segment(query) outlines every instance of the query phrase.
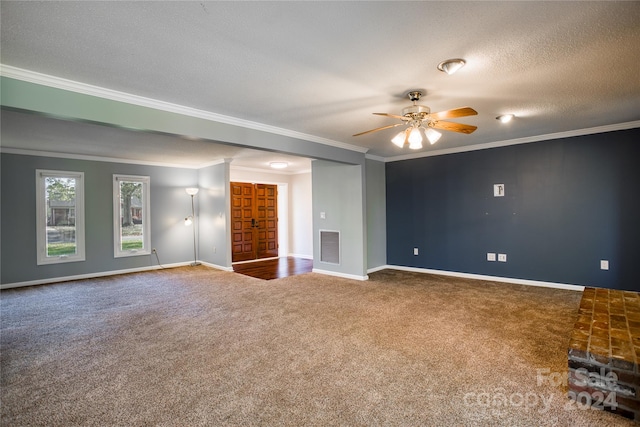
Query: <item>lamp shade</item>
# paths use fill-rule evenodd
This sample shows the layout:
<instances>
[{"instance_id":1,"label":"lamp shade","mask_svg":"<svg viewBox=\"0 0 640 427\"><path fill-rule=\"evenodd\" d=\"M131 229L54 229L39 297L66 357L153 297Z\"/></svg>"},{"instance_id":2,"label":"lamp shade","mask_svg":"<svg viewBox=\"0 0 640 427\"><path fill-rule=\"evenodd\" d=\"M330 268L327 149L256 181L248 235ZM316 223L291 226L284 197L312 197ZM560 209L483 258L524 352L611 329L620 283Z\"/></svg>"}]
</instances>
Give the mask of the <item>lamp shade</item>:
<instances>
[{"instance_id":1,"label":"lamp shade","mask_svg":"<svg viewBox=\"0 0 640 427\"><path fill-rule=\"evenodd\" d=\"M186 188L185 190L187 194L193 196L197 194L199 192L199 188L189 187L191 188Z\"/></svg>"},{"instance_id":2,"label":"lamp shade","mask_svg":"<svg viewBox=\"0 0 640 427\"><path fill-rule=\"evenodd\" d=\"M422 142L420 141L416 141L418 142L410 142L409 144L409 148L415 150L423 148Z\"/></svg>"},{"instance_id":3,"label":"lamp shade","mask_svg":"<svg viewBox=\"0 0 640 427\"><path fill-rule=\"evenodd\" d=\"M391 141L393 144L401 148L403 147L406 141L407 133L407 129L403 131L399 132Z\"/></svg>"},{"instance_id":4,"label":"lamp shade","mask_svg":"<svg viewBox=\"0 0 640 427\"><path fill-rule=\"evenodd\" d=\"M418 127L415 127L411 129L411 130L408 137L409 147L411 149L421 149L422 147L422 142L423 138Z\"/></svg>"},{"instance_id":5,"label":"lamp shade","mask_svg":"<svg viewBox=\"0 0 640 427\"><path fill-rule=\"evenodd\" d=\"M428 128L425 132L426 136L430 143L430 144L434 144L439 140L442 135L441 133L431 128Z\"/></svg>"}]
</instances>

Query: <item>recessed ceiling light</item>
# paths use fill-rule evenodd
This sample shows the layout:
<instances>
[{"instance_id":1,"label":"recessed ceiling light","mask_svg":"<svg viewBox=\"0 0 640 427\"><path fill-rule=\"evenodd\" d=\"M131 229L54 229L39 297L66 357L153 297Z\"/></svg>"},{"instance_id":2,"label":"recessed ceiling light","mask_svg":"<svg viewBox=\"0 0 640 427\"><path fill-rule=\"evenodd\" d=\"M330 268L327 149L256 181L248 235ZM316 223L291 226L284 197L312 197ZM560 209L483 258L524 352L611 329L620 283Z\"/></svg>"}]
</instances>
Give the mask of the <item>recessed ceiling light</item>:
<instances>
[{"instance_id":1,"label":"recessed ceiling light","mask_svg":"<svg viewBox=\"0 0 640 427\"><path fill-rule=\"evenodd\" d=\"M456 58L454 59L449 59L442 62L436 67L440 70L444 72L449 75L452 75L466 64L466 62L464 59Z\"/></svg>"},{"instance_id":2,"label":"recessed ceiling light","mask_svg":"<svg viewBox=\"0 0 640 427\"><path fill-rule=\"evenodd\" d=\"M511 121L515 116L512 114L504 114L506 115L501 115L495 118L498 120L502 123L507 123Z\"/></svg>"},{"instance_id":3,"label":"recessed ceiling light","mask_svg":"<svg viewBox=\"0 0 640 427\"><path fill-rule=\"evenodd\" d=\"M287 162L270 162L270 167L276 169L283 169L289 166Z\"/></svg>"}]
</instances>

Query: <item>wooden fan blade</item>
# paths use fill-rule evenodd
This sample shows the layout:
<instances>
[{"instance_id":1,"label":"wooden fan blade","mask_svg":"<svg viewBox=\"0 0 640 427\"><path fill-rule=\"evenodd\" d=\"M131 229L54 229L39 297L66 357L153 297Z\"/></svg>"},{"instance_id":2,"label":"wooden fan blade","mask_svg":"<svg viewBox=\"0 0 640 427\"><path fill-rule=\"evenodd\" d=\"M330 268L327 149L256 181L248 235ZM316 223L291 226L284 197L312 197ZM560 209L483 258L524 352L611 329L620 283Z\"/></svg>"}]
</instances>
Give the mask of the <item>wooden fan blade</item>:
<instances>
[{"instance_id":1,"label":"wooden fan blade","mask_svg":"<svg viewBox=\"0 0 640 427\"><path fill-rule=\"evenodd\" d=\"M354 136L358 136L363 135L369 133L375 132L387 129L392 128L399 126L406 125L406 123L398 123L396 124L390 125L374 129L359 133L352 135Z\"/></svg>"},{"instance_id":2,"label":"wooden fan blade","mask_svg":"<svg viewBox=\"0 0 640 427\"><path fill-rule=\"evenodd\" d=\"M473 108L467 107L463 107L431 114L430 113L430 117L435 120L449 119L454 118L469 116L479 114Z\"/></svg>"},{"instance_id":3,"label":"wooden fan blade","mask_svg":"<svg viewBox=\"0 0 640 427\"><path fill-rule=\"evenodd\" d=\"M477 129L477 126L463 124L443 121L431 122L430 126L436 129L440 129L450 131L458 132L466 134L469 134L473 132Z\"/></svg>"},{"instance_id":4,"label":"wooden fan blade","mask_svg":"<svg viewBox=\"0 0 640 427\"><path fill-rule=\"evenodd\" d=\"M403 116L386 113L373 113L371 114L378 115L394 118L399 119L405 121L410 120L410 118Z\"/></svg>"}]
</instances>

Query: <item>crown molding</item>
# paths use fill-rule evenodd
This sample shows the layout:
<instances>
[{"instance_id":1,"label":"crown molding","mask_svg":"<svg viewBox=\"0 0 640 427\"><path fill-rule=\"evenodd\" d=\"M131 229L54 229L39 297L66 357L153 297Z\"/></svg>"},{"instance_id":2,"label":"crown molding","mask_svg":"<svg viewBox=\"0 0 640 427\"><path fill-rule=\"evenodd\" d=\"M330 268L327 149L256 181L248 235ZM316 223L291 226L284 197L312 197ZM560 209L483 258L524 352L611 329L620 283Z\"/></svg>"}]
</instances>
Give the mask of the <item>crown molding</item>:
<instances>
[{"instance_id":1,"label":"crown molding","mask_svg":"<svg viewBox=\"0 0 640 427\"><path fill-rule=\"evenodd\" d=\"M40 85L130 104L241 127L280 135L353 151L365 154L365 158L378 161L390 162L488 149L528 143L629 129L640 127L640 120L602 126L534 136L467 146L387 157L383 157L367 154L368 148L277 127L202 110L96 86L15 67L0 63L0 76L6 77ZM105 159L111 161L123 163L148 164L174 167L199 168L204 166L189 166L118 159ZM45 153L51 157L64 157L71 158L69 154L57 155L53 153ZM87 158L92 156L81 156L76 158ZM96 157L90 160L100 160Z\"/></svg>"},{"instance_id":2,"label":"crown molding","mask_svg":"<svg viewBox=\"0 0 640 427\"><path fill-rule=\"evenodd\" d=\"M51 152L38 150L34 150L0 147L0 153L5 154L10 154L56 158L104 162L124 164L128 164L176 168L189 169L197 169L221 163L224 163L224 160L211 162L199 165L189 165L164 162L159 162L107 157L88 155L84 155L69 153Z\"/></svg>"},{"instance_id":3,"label":"crown molding","mask_svg":"<svg viewBox=\"0 0 640 427\"><path fill-rule=\"evenodd\" d=\"M218 159L212 161L197 165L197 166L193 168L197 169L201 169L207 167L214 166L220 164L226 163L230 163L229 159Z\"/></svg>"},{"instance_id":4,"label":"crown molding","mask_svg":"<svg viewBox=\"0 0 640 427\"><path fill-rule=\"evenodd\" d=\"M383 157L370 154L365 154L365 158L371 160L382 162L385 162L387 158Z\"/></svg>"},{"instance_id":5,"label":"crown molding","mask_svg":"<svg viewBox=\"0 0 640 427\"><path fill-rule=\"evenodd\" d=\"M361 153L366 153L368 148L328 139L287 129L250 121L194 108L118 91L28 70L0 63L0 75L6 77L31 83L101 98L183 115L232 125L308 141Z\"/></svg>"},{"instance_id":6,"label":"crown molding","mask_svg":"<svg viewBox=\"0 0 640 427\"><path fill-rule=\"evenodd\" d=\"M269 174L280 175L295 175L302 174L311 173L311 169L306 169L298 171L283 171L282 169L278 170L270 169L263 169L244 166L236 166L232 163L230 166L231 170L243 171L263 173Z\"/></svg>"},{"instance_id":7,"label":"crown molding","mask_svg":"<svg viewBox=\"0 0 640 427\"><path fill-rule=\"evenodd\" d=\"M272 169L265 169L237 166L233 166L230 159L220 159L196 165L189 165L164 162L158 162L117 158L113 158L98 156L44 151L40 150L34 150L5 147L0 147L0 153L55 158L59 158L92 161L149 166L153 166L188 169L200 169L225 163L230 163L231 170L239 170L280 175L294 175L311 173L311 169L307 169L296 171L278 172Z\"/></svg>"},{"instance_id":8,"label":"crown molding","mask_svg":"<svg viewBox=\"0 0 640 427\"><path fill-rule=\"evenodd\" d=\"M589 128L568 131L542 135L506 140L463 147L457 147L446 149L389 157L384 158L384 162L390 162L450 154L481 150L535 142L595 134L600 133L631 129L640 127L640 120ZM365 155L366 158L373 158L373 156Z\"/></svg>"}]
</instances>

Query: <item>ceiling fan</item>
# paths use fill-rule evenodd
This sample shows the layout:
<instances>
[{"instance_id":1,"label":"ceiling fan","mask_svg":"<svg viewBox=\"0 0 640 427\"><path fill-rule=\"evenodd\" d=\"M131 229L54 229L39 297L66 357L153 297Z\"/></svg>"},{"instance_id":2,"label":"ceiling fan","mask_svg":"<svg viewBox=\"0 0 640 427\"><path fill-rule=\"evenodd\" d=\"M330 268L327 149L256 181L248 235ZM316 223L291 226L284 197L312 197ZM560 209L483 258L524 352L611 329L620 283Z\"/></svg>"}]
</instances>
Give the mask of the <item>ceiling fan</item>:
<instances>
[{"instance_id":1,"label":"ceiling fan","mask_svg":"<svg viewBox=\"0 0 640 427\"><path fill-rule=\"evenodd\" d=\"M418 149L422 148L423 135L433 144L440 138L441 133L434 129L452 131L467 134L474 132L477 128L476 126L444 121L442 119L448 119L468 116L477 115L476 111L469 107L463 107L431 114L429 107L417 104L423 94L419 91L412 91L407 94L409 98L414 104L402 110L402 115L397 115L386 113L372 113L374 114L402 120L402 123L398 123L358 133L352 136L357 136L405 125L409 125L406 129L397 134L391 141L401 149L404 145L408 144L410 149Z\"/></svg>"}]
</instances>

